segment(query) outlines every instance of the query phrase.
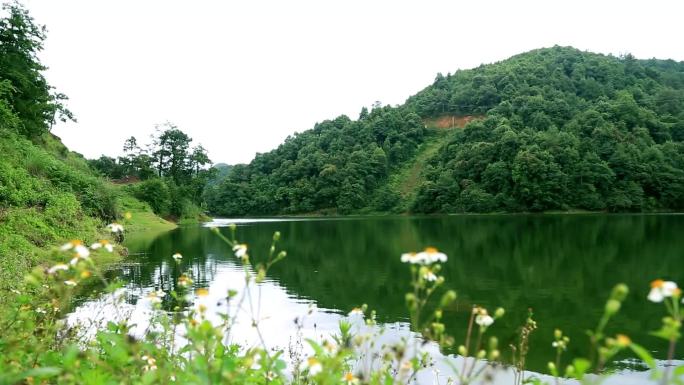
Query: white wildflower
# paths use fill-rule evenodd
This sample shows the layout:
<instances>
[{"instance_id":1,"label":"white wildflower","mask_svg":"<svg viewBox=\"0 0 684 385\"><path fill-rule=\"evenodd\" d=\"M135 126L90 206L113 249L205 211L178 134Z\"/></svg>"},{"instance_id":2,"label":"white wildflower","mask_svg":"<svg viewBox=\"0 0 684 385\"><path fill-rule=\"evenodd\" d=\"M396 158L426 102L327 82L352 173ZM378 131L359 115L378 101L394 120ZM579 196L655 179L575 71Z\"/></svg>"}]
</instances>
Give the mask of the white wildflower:
<instances>
[{"instance_id":1,"label":"white wildflower","mask_svg":"<svg viewBox=\"0 0 684 385\"><path fill-rule=\"evenodd\" d=\"M346 372L348 373L345 373L341 380L346 384L349 385L357 384L359 383L359 379L352 374L351 372Z\"/></svg>"},{"instance_id":2,"label":"white wildflower","mask_svg":"<svg viewBox=\"0 0 684 385\"><path fill-rule=\"evenodd\" d=\"M314 357L310 357L305 361L303 366L305 370L308 370L309 375L314 376L322 371L322 366L320 362Z\"/></svg>"},{"instance_id":3,"label":"white wildflower","mask_svg":"<svg viewBox=\"0 0 684 385\"><path fill-rule=\"evenodd\" d=\"M145 355L140 358L147 364L143 367L144 372L145 371L157 370L156 362L156 359L150 356Z\"/></svg>"},{"instance_id":4,"label":"white wildflower","mask_svg":"<svg viewBox=\"0 0 684 385\"><path fill-rule=\"evenodd\" d=\"M106 227L110 232L115 233L122 233L124 230L123 226L117 223L112 223L106 226Z\"/></svg>"},{"instance_id":5,"label":"white wildflower","mask_svg":"<svg viewBox=\"0 0 684 385\"><path fill-rule=\"evenodd\" d=\"M429 265L438 262L446 262L447 258L446 254L439 252L436 248L432 247L427 247L422 253L418 253L418 257L421 261L421 263Z\"/></svg>"},{"instance_id":6,"label":"white wildflower","mask_svg":"<svg viewBox=\"0 0 684 385\"><path fill-rule=\"evenodd\" d=\"M238 258L244 258L247 253L247 245L245 244L238 244L233 247L233 251L235 252L235 256Z\"/></svg>"},{"instance_id":7,"label":"white wildflower","mask_svg":"<svg viewBox=\"0 0 684 385\"><path fill-rule=\"evenodd\" d=\"M476 314L475 321L475 323L483 327L487 327L493 324L495 319L491 317L488 313L486 309L481 307L476 307L473 309L473 313Z\"/></svg>"},{"instance_id":8,"label":"white wildflower","mask_svg":"<svg viewBox=\"0 0 684 385\"><path fill-rule=\"evenodd\" d=\"M93 250L96 250L102 248L103 248L109 252L113 252L113 245L107 240L101 240L99 241L94 243L89 247Z\"/></svg>"},{"instance_id":9,"label":"white wildflower","mask_svg":"<svg viewBox=\"0 0 684 385\"><path fill-rule=\"evenodd\" d=\"M162 302L162 298L166 295L166 293L160 290L156 290L156 291L151 292L145 297L153 304L157 304Z\"/></svg>"},{"instance_id":10,"label":"white wildflower","mask_svg":"<svg viewBox=\"0 0 684 385\"><path fill-rule=\"evenodd\" d=\"M61 263L59 263L55 265L48 269L48 274L54 274L59 271L65 271L69 269L69 266L65 264Z\"/></svg>"},{"instance_id":11,"label":"white wildflower","mask_svg":"<svg viewBox=\"0 0 684 385\"><path fill-rule=\"evenodd\" d=\"M422 262L419 256L415 252L411 252L409 253L404 253L402 254L400 259L402 263L418 264Z\"/></svg>"},{"instance_id":12,"label":"white wildflower","mask_svg":"<svg viewBox=\"0 0 684 385\"><path fill-rule=\"evenodd\" d=\"M493 324L494 320L491 316L487 315L477 315L475 321L476 323L481 326L487 327Z\"/></svg>"},{"instance_id":13,"label":"white wildflower","mask_svg":"<svg viewBox=\"0 0 684 385\"><path fill-rule=\"evenodd\" d=\"M69 263L72 265L76 265L79 261L88 259L90 255L90 250L86 247L79 241L72 241L62 246L62 250L74 250L74 256ZM68 245L71 245L71 247L66 249L64 248Z\"/></svg>"},{"instance_id":14,"label":"white wildflower","mask_svg":"<svg viewBox=\"0 0 684 385\"><path fill-rule=\"evenodd\" d=\"M364 315L364 313L362 309L357 307L357 308L352 309L348 314L350 316L359 316L363 317Z\"/></svg>"},{"instance_id":15,"label":"white wildflower","mask_svg":"<svg viewBox=\"0 0 684 385\"><path fill-rule=\"evenodd\" d=\"M679 296L681 292L676 283L671 281L665 281L658 279L651 282L651 289L647 297L651 301L656 303L661 302L666 298L671 297L675 295Z\"/></svg>"},{"instance_id":16,"label":"white wildflower","mask_svg":"<svg viewBox=\"0 0 684 385\"><path fill-rule=\"evenodd\" d=\"M437 280L437 276L431 270L427 270L427 271L423 276L423 278L427 281L435 281Z\"/></svg>"}]
</instances>

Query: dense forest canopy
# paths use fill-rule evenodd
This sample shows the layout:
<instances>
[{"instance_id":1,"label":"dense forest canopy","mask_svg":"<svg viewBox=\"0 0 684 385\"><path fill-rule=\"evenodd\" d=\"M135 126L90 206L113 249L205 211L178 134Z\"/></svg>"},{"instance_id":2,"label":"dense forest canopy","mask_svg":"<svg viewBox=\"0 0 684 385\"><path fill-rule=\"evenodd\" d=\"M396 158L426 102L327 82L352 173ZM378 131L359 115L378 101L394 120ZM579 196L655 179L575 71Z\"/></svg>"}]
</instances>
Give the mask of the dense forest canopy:
<instances>
[{"instance_id":1,"label":"dense forest canopy","mask_svg":"<svg viewBox=\"0 0 684 385\"><path fill-rule=\"evenodd\" d=\"M355 211L368 205L368 196L385 182L391 168L411 158L422 140L423 124L419 116L409 111L383 106L370 111L363 109L358 120L354 121L345 116L317 124L313 129L288 138L278 149L265 154L258 154L249 165L235 165L220 185L207 190L206 197L208 206L212 212L234 215L259 215L309 212L334 207L343 213Z\"/></svg>"},{"instance_id":2,"label":"dense forest canopy","mask_svg":"<svg viewBox=\"0 0 684 385\"><path fill-rule=\"evenodd\" d=\"M418 212L489 211L533 211L576 208L594 210L631 211L662 209L682 209L684 203L684 63L659 60L637 60L629 55L619 58L582 52L571 48L554 47L532 51L499 63L438 78L433 85L408 100L407 107L424 116L440 113L471 114L486 111L487 119L469 124L464 131L455 132L426 169L426 179L413 206Z\"/></svg>"},{"instance_id":3,"label":"dense forest canopy","mask_svg":"<svg viewBox=\"0 0 684 385\"><path fill-rule=\"evenodd\" d=\"M406 207L417 213L566 210L571 209L635 211L684 208L684 63L667 60L638 60L630 55L619 57L601 55L558 46L528 52L500 62L437 77L433 84L407 100L404 106L364 108L356 121L344 116L317 124L313 129L296 135L271 152L257 155L251 164L234 166L220 183L205 190L209 211L222 215L270 215L327 211L340 213L398 211ZM453 128L442 137L439 149L422 168L421 183L409 202L403 202L396 183L403 170L412 166L434 131L424 124L428 119L444 116L480 116L461 130Z\"/></svg>"}]
</instances>

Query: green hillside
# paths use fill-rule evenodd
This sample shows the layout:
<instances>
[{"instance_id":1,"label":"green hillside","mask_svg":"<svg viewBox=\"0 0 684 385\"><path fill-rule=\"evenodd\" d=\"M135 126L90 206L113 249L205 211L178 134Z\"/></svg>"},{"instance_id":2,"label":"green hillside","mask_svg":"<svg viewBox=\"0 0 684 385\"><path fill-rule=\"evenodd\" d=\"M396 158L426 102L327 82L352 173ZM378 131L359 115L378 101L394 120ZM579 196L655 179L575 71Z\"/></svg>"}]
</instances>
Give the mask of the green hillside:
<instances>
[{"instance_id":1,"label":"green hillside","mask_svg":"<svg viewBox=\"0 0 684 385\"><path fill-rule=\"evenodd\" d=\"M342 115L288 139L274 151L258 155L250 164L235 166L221 184L208 190L206 197L210 212L222 215L271 215L319 212L332 213L393 212L505 212L567 210L631 211L681 210L684 203L684 63L667 60L638 60L631 56L613 57L559 46L526 52L503 61L436 77L435 82L397 107L375 107L369 112L364 109L356 121ZM463 130L454 128L458 122L469 122Z\"/></svg>"},{"instance_id":2,"label":"green hillside","mask_svg":"<svg viewBox=\"0 0 684 385\"><path fill-rule=\"evenodd\" d=\"M155 216L147 205L138 201L119 188L97 176L81 155L69 151L49 130L56 117L71 118L71 114L63 105L64 95L54 93L42 74L43 68L34 55L42 48L42 29L32 24L32 20L22 8L9 8L9 16L0 20L0 253L0 291L13 287L34 266L51 261L51 249L71 239L93 242L106 236L104 226L113 221L121 220L124 212L130 212L133 218L126 223L130 230L149 228L172 228L174 225Z\"/></svg>"}]
</instances>

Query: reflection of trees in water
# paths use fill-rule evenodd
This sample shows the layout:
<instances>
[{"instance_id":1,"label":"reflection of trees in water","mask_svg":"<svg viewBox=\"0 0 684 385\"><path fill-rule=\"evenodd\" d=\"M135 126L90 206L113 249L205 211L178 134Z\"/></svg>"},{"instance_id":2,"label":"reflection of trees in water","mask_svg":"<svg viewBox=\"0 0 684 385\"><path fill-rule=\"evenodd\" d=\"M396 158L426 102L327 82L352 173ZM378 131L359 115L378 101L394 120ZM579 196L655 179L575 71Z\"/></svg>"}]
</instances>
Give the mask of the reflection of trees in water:
<instances>
[{"instance_id":1,"label":"reflection of trees in water","mask_svg":"<svg viewBox=\"0 0 684 385\"><path fill-rule=\"evenodd\" d=\"M432 245L446 252L450 258L444 269L448 287L459 290L459 300L446 317L452 333L458 337L466 334L459 325L464 325L471 305L504 306L509 314L492 330L506 340L524 318L528 307L533 307L540 327L533 336L530 361L534 369L543 369L551 350L553 329L560 326L573 340L571 347L577 355L585 353L584 330L592 328L600 315L606 297L615 283L626 282L633 291L609 332L625 331L648 346L660 346L645 333L656 328L661 315L659 306L650 306L644 299L648 282L657 277L682 278L678 269L681 250L677 240L684 227L684 216L604 215L512 216L406 217L376 218L353 220L278 222L246 225L238 228L238 238L249 243L252 259L257 261L267 251L273 232L277 230L283 234L282 248L288 251L288 259L273 268L270 278L277 280L294 295L312 298L322 307L346 311L364 302L377 311L381 321L406 320L403 295L408 289L408 269L398 261L400 253ZM152 242L137 275L130 280L141 285L171 290L181 272L170 257L175 251L184 254L183 270L191 268L197 283L211 282L218 264L231 258L232 250L206 229L193 227L180 229L160 236Z\"/></svg>"}]
</instances>

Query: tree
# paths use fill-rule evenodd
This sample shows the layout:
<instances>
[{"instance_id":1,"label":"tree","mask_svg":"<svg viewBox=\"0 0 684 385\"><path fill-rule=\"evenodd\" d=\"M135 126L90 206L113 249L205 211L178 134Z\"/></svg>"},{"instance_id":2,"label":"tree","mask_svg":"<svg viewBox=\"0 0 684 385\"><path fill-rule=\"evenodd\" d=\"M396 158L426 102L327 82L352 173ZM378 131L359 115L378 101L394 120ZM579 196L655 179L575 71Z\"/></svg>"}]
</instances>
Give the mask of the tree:
<instances>
[{"instance_id":1,"label":"tree","mask_svg":"<svg viewBox=\"0 0 684 385\"><path fill-rule=\"evenodd\" d=\"M188 178L191 172L188 163L189 154L188 153L189 146L192 139L173 124L167 123L167 128L158 135L154 142L157 148L153 155L154 157L159 176L170 176L177 184L182 182Z\"/></svg>"},{"instance_id":2,"label":"tree","mask_svg":"<svg viewBox=\"0 0 684 385\"><path fill-rule=\"evenodd\" d=\"M194 146L188 160L190 169L194 171L196 177L200 172L206 165L211 163L206 151L202 145Z\"/></svg>"},{"instance_id":3,"label":"tree","mask_svg":"<svg viewBox=\"0 0 684 385\"><path fill-rule=\"evenodd\" d=\"M29 137L35 137L49 130L57 120L73 120L73 114L63 105L63 101L67 99L65 95L58 93L51 93L52 88L41 73L46 69L39 61L37 55L43 48L42 42L45 38L45 27L36 25L25 9L17 3L4 4L2 9L8 15L0 19L0 80L8 81L11 86L11 92L7 96L13 109L21 122L18 128L20 133Z\"/></svg>"},{"instance_id":4,"label":"tree","mask_svg":"<svg viewBox=\"0 0 684 385\"><path fill-rule=\"evenodd\" d=\"M561 208L563 204L562 194L566 184L566 177L554 160L552 155L546 151L539 149L536 145L520 152L516 157L513 163L512 174L512 179L514 183L514 193L518 201L531 211L538 211Z\"/></svg>"}]
</instances>

